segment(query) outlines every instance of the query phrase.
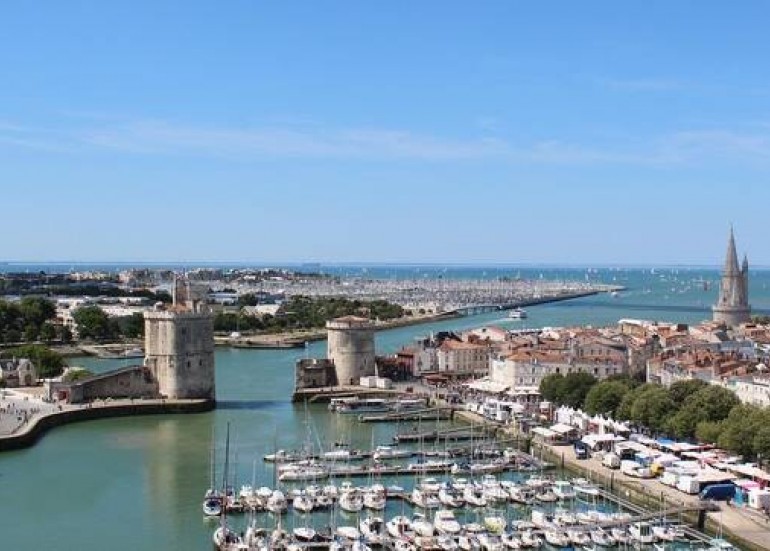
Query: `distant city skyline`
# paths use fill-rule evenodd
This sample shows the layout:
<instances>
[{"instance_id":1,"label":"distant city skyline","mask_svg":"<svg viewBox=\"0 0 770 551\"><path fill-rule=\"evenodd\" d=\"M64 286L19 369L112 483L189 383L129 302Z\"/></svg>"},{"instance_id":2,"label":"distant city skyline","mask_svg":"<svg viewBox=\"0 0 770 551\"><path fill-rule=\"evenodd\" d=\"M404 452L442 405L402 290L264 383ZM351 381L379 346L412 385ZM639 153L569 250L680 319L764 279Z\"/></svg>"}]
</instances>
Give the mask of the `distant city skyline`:
<instances>
[{"instance_id":1,"label":"distant city skyline","mask_svg":"<svg viewBox=\"0 0 770 551\"><path fill-rule=\"evenodd\" d=\"M0 173L3 226L0 261L181 263L497 265L526 266L720 266L731 222L740 256L747 253L751 269L770 265L770 242L766 239L770 198L770 76L764 54L770 46L766 28L770 6L759 1L733 6L685 1L626 4L604 1L589 4L440 1L373 3L331 1L322 6L240 0L221 5L182 1L144 2L48 2L2 6L5 30L0 37Z\"/></svg>"}]
</instances>

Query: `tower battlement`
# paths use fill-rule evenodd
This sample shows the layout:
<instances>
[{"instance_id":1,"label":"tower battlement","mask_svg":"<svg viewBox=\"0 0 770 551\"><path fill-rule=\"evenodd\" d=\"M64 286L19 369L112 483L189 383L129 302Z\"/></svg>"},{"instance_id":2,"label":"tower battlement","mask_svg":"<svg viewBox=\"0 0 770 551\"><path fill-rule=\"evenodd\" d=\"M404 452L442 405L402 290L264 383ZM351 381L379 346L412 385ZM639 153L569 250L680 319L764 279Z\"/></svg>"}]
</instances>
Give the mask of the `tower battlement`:
<instances>
[{"instance_id":1,"label":"tower battlement","mask_svg":"<svg viewBox=\"0 0 770 551\"><path fill-rule=\"evenodd\" d=\"M168 309L160 309L145 313L145 357L144 364L150 369L158 384L160 394L170 398L198 398L215 399L215 372L213 326L213 316L205 306L205 302L194 295L188 282L177 280L173 296L176 302Z\"/></svg>"}]
</instances>

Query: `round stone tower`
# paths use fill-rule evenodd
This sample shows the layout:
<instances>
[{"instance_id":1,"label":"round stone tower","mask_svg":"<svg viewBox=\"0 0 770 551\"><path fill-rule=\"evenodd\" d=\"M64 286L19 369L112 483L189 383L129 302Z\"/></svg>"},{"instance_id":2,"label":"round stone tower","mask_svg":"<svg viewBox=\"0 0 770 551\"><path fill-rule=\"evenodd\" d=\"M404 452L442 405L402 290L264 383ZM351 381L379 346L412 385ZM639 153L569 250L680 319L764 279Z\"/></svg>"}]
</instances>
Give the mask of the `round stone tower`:
<instances>
[{"instance_id":1,"label":"round stone tower","mask_svg":"<svg viewBox=\"0 0 770 551\"><path fill-rule=\"evenodd\" d=\"M347 316L328 321L326 325L328 336L328 349L327 356L334 364L338 385L358 385L361 377L375 375L375 360L374 327L368 319L354 316Z\"/></svg>"}]
</instances>

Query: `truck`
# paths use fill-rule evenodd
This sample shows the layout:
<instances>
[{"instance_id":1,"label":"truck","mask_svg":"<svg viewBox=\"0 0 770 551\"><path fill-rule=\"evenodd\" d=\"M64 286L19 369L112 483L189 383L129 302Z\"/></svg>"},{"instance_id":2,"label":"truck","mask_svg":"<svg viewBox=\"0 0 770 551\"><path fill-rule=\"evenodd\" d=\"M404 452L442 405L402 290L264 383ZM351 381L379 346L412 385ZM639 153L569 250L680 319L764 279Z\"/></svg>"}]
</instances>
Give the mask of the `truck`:
<instances>
[{"instance_id":1,"label":"truck","mask_svg":"<svg viewBox=\"0 0 770 551\"><path fill-rule=\"evenodd\" d=\"M711 484L702 489L700 493L700 498L703 500L726 501L732 500L735 495L735 485L732 483L718 483L716 484Z\"/></svg>"}]
</instances>

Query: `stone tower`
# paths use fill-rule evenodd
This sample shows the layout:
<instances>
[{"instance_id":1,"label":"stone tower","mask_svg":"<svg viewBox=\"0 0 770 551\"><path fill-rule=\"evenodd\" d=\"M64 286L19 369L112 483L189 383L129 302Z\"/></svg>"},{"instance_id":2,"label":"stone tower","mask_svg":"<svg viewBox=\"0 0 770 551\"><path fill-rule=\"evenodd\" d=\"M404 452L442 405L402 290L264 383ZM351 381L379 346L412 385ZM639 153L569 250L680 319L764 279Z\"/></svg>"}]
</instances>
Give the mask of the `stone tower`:
<instances>
[{"instance_id":1,"label":"stone tower","mask_svg":"<svg viewBox=\"0 0 770 551\"><path fill-rule=\"evenodd\" d=\"M328 336L327 346L328 344L327 356L334 364L338 385L359 384L360 377L375 375L375 358L374 329L369 319L353 316L347 316L328 321L326 325Z\"/></svg>"},{"instance_id":2,"label":"stone tower","mask_svg":"<svg viewBox=\"0 0 770 551\"><path fill-rule=\"evenodd\" d=\"M732 227L729 236L727 252L725 260L717 303L713 307L713 321L724 323L729 327L750 321L750 307L748 303L748 260L744 255L743 266L739 267Z\"/></svg>"},{"instance_id":3,"label":"stone tower","mask_svg":"<svg viewBox=\"0 0 770 551\"><path fill-rule=\"evenodd\" d=\"M204 292L194 288L188 280L176 279L173 288L173 305L168 308L158 308L154 311L145 313L145 365L149 367L158 383L159 394L172 399L204 399L215 400L215 374L213 328L213 318L207 307Z\"/></svg>"}]
</instances>

